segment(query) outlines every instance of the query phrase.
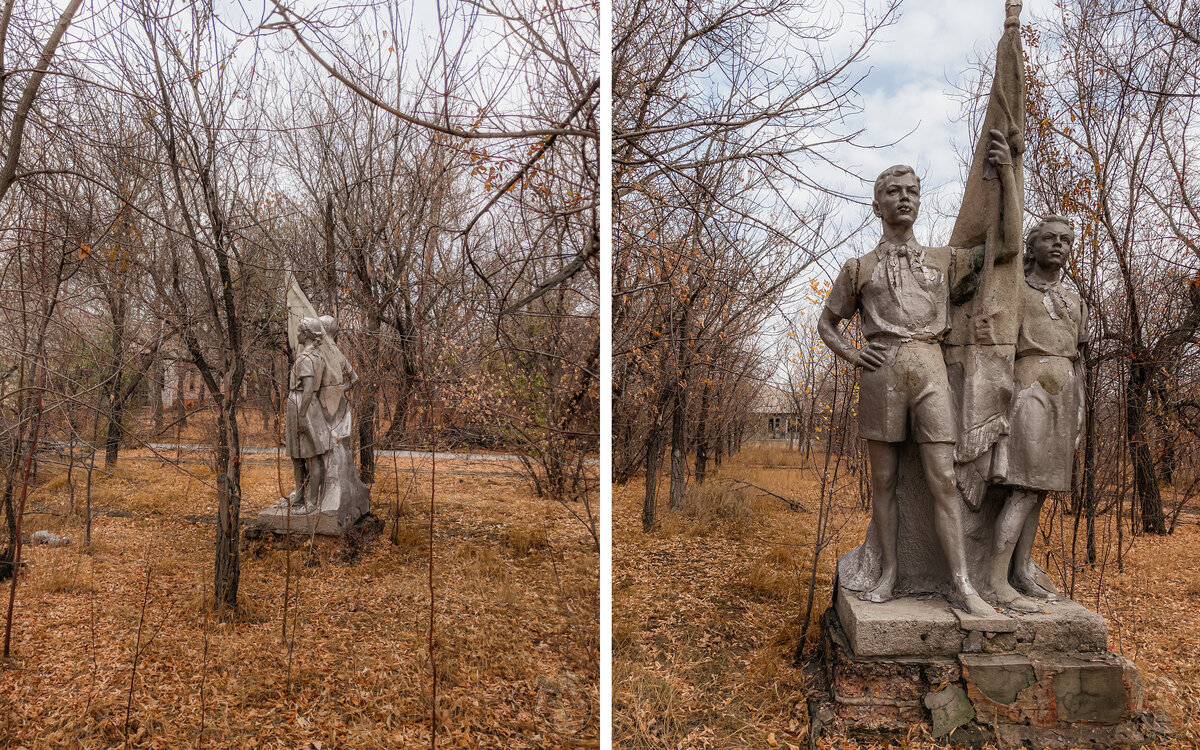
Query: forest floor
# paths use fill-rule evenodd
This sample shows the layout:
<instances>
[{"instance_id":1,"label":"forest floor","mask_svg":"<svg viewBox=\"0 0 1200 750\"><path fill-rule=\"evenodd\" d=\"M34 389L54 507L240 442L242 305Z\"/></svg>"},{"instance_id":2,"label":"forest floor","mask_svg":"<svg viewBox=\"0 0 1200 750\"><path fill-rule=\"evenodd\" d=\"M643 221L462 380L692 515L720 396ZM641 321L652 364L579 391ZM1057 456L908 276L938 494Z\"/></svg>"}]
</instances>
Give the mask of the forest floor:
<instances>
[{"instance_id":1,"label":"forest floor","mask_svg":"<svg viewBox=\"0 0 1200 750\"><path fill-rule=\"evenodd\" d=\"M527 484L504 465L438 460L436 476L427 462L387 460L372 488L372 507L388 525L350 564L341 541L318 544L311 556L305 539L289 553L282 547L248 539L242 547L239 607L218 617L211 612L216 503L212 468L197 461L170 466L128 453L113 471L94 474L92 546L83 545L84 472L74 471L74 502L64 473L50 477L29 497L24 536L43 528L73 538L69 547L24 547L25 571L18 582L11 659L0 668L0 748L87 748L123 745L142 748L359 748L428 746L433 698L429 648L429 494L435 478L434 567L436 698L439 747L598 747L599 557L589 532L561 506L535 497ZM251 518L282 494L274 465L248 461L244 470L242 519ZM287 640L282 637L285 590L288 600ZM283 466L281 483L290 490L290 467Z\"/></svg>"},{"instance_id":2,"label":"forest floor","mask_svg":"<svg viewBox=\"0 0 1200 750\"><path fill-rule=\"evenodd\" d=\"M613 492L613 690L614 740L620 748L692 748L807 747L808 720L804 669L792 666L810 581L821 468L776 443L748 446L701 486L690 482L683 509L668 509L666 480L659 488L660 528L649 535L641 532L642 481L635 480ZM1116 563L1117 538L1111 514L1097 520L1098 567L1077 569L1073 598L1107 617L1110 649L1131 658L1140 670L1146 709L1170 723L1174 736L1156 747L1200 747L1200 513L1200 499L1192 499L1171 536L1123 536L1123 572ZM830 523L837 533L817 564L813 604L804 638L807 654L817 646L819 615L830 605L834 564L840 554L859 544L865 533L869 513L857 503L857 476L844 475ZM1053 513L1046 503L1036 559L1061 559L1074 538L1074 517ZM915 732L904 748L942 747L927 735ZM804 503L805 509L793 512L786 503L737 480ZM828 747L865 747L835 736ZM1082 557L1083 529L1077 542Z\"/></svg>"}]
</instances>

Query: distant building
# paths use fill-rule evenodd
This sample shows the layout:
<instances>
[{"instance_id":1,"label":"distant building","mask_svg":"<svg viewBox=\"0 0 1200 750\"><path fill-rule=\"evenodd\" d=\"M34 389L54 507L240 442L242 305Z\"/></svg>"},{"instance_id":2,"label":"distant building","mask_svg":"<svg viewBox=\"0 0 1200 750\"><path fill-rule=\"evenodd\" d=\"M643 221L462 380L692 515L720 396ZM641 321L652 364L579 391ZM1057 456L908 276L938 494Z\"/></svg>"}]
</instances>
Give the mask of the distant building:
<instances>
[{"instance_id":1,"label":"distant building","mask_svg":"<svg viewBox=\"0 0 1200 750\"><path fill-rule=\"evenodd\" d=\"M799 432L801 422L799 413L794 410L794 405L786 392L781 388L772 384L765 384L761 390L752 408L752 420L751 439L795 439Z\"/></svg>"},{"instance_id":2,"label":"distant building","mask_svg":"<svg viewBox=\"0 0 1200 750\"><path fill-rule=\"evenodd\" d=\"M199 373L192 364L175 359L171 359L166 362L162 387L162 401L164 410L178 408L178 401L182 399L184 409L190 411L203 405L207 393Z\"/></svg>"}]
</instances>

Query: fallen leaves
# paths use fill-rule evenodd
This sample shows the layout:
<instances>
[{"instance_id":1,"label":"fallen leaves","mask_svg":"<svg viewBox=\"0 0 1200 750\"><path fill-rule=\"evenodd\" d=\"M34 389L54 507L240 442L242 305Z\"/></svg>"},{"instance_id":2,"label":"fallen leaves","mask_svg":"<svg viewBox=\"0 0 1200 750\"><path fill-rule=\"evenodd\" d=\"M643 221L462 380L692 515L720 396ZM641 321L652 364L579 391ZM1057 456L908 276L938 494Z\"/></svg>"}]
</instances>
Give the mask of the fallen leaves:
<instances>
[{"instance_id":1,"label":"fallen leaves","mask_svg":"<svg viewBox=\"0 0 1200 750\"><path fill-rule=\"evenodd\" d=\"M155 461L126 460L116 472L95 477L94 507L135 514L94 517L94 547L29 548L27 577L19 589L13 644L19 665L3 672L0 687L0 745L37 748L116 746L124 742L124 716L145 578L144 552L149 544L153 568L146 609L147 632L165 623L139 659L129 747L196 747L200 735L203 680L204 747L364 748L429 744L430 674L426 644L428 605L426 558L378 537L350 568L333 562L333 544L317 545L318 567L305 568L306 543L293 552L292 610L298 615L293 649L279 641L286 551L276 548L243 554L240 612L222 619L208 614L206 598L211 597L214 527L200 512L213 503L204 465L188 464L196 479ZM551 502L536 499L520 479L495 468L439 460L435 574L437 630L439 741L441 747L566 747L598 737L598 558L584 530ZM50 480L30 500L38 506L27 527L48 528L82 540L80 519L67 513L67 483ZM244 469L244 519L279 496L274 465L254 456ZM381 466L373 491L373 507L384 513L397 489L397 477ZM406 460L399 468L401 490L413 481L427 489L430 478ZM400 527L425 527L427 503L409 504Z\"/></svg>"},{"instance_id":2,"label":"fallen leaves","mask_svg":"<svg viewBox=\"0 0 1200 750\"><path fill-rule=\"evenodd\" d=\"M683 510L661 508L662 528L648 535L641 531L641 481L613 489L613 673L614 739L622 749L808 747L807 685L804 673L792 664L803 597L797 594L809 578L816 513L793 513L777 501L743 492L721 479L742 478L790 498L815 498L820 475L792 450L748 446L702 486L690 486ZM1133 659L1140 670L1146 709L1169 721L1175 733L1162 747L1200 747L1200 500L1193 500L1173 536L1125 536L1124 573L1116 569L1116 536L1112 514L1098 519L1098 552L1108 565L1076 569L1075 600L1108 618L1110 649ZM829 605L835 559L862 540L869 514L852 498L839 498L833 521L842 531L819 561L814 608L817 614ZM1037 559L1070 557L1073 516L1061 522L1046 505L1038 538ZM918 727L902 745L911 748L941 747ZM842 737L823 738L822 748L877 747ZM805 637L811 649L817 638L816 616ZM1075 540L1082 558L1083 540Z\"/></svg>"}]
</instances>

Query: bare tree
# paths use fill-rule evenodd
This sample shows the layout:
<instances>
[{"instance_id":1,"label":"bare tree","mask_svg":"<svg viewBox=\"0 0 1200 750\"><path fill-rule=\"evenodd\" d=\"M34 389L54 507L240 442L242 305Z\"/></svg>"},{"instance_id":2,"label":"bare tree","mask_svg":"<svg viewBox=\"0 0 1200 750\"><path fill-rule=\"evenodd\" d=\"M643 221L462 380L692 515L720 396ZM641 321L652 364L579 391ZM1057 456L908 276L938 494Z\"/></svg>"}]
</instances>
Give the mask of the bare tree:
<instances>
[{"instance_id":1,"label":"bare tree","mask_svg":"<svg viewBox=\"0 0 1200 750\"><path fill-rule=\"evenodd\" d=\"M1200 274L1197 215L1193 204L1195 147L1187 136L1196 112L1198 47L1186 32L1186 18L1169 19L1158 4L1088 3L1064 3L1057 16L1038 26L1031 39L1041 49L1031 69L1031 163L1034 167L1030 186L1037 212L1063 212L1078 219L1080 254L1070 271L1098 321L1099 336L1088 357L1090 400L1119 398L1138 514L1144 532L1162 534L1168 531L1159 484L1162 459L1171 460L1171 450L1155 455L1157 445L1173 446L1175 402L1166 384L1173 381L1174 364L1196 349L1200 320L1200 295L1193 280ZM1084 507L1095 508L1096 457L1102 435L1091 425L1084 458ZM1125 362L1119 393L1098 393L1095 370L1107 361Z\"/></svg>"}]
</instances>

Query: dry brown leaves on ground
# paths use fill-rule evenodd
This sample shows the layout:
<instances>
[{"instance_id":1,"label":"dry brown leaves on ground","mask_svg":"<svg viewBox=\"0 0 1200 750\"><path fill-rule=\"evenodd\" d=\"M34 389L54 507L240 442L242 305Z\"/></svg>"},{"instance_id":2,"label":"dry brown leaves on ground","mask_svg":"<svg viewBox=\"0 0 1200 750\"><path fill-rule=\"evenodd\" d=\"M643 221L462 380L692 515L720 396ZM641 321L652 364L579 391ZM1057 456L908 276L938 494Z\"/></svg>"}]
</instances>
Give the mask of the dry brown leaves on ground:
<instances>
[{"instance_id":1,"label":"dry brown leaves on ground","mask_svg":"<svg viewBox=\"0 0 1200 750\"><path fill-rule=\"evenodd\" d=\"M51 479L31 499L25 534L43 528L72 536L71 547L26 547L27 568L19 583L12 660L0 673L0 742L4 747L73 748L119 745L125 741L127 709L129 747L363 748L429 746L432 680L428 652L427 528L430 475L405 460L399 478L384 466L373 488L373 509L390 524L352 566L338 563L336 545L318 545L313 568L303 542L292 553L290 647L281 640L286 551L250 542L243 548L240 610L220 618L210 615L216 505L211 468L187 463L191 477L155 461L125 460L112 474L96 475L92 506L107 514L94 517L93 547L85 551L81 518L69 512L65 477ZM526 484L501 468L484 471L463 462L439 461L436 493L435 584L438 739L441 747L595 747L598 735L598 556L586 531L556 504L533 498ZM250 518L279 495L275 466L252 463L245 469L243 517ZM391 525L397 489L405 497L394 534ZM130 684L140 621L141 648L130 702ZM76 469L76 505L82 507L82 477Z\"/></svg>"},{"instance_id":2,"label":"dry brown leaves on ground","mask_svg":"<svg viewBox=\"0 0 1200 750\"><path fill-rule=\"evenodd\" d=\"M613 489L613 701L615 742L622 748L695 748L808 747L807 685L803 671L792 663L810 571L819 485L819 467L780 447L752 446L724 464L721 472L702 486L690 486L683 509L665 509L666 483L660 488L661 529L647 535L641 531L642 482ZM1140 670L1147 708L1170 722L1175 735L1160 747L1200 747L1200 516L1185 515L1173 536L1125 538L1124 572L1118 572L1112 518L1100 519L1097 557L1108 564L1076 571L1075 599L1109 618L1109 648L1134 660ZM818 637L816 618L829 604L836 557L859 543L865 532L869 512L858 506L855 492L839 493L834 518L842 531L819 561L813 619L805 636L810 653ZM1052 562L1070 555L1074 519L1045 510L1037 555L1054 572L1070 569ZM738 478L803 503L807 510L793 513L784 502L734 482ZM920 729L901 745L912 748L941 747ZM834 736L826 742L830 748L872 747ZM1077 542L1082 557L1082 530Z\"/></svg>"}]
</instances>

